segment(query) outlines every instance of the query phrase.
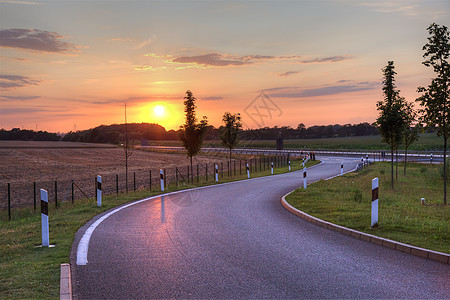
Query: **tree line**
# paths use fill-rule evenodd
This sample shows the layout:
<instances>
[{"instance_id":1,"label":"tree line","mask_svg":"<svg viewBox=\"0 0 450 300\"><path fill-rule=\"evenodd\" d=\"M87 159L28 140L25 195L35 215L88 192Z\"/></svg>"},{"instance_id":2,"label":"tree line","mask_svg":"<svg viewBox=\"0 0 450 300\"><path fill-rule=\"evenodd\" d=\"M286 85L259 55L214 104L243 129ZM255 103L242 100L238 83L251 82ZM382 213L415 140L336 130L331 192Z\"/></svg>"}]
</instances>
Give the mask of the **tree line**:
<instances>
[{"instance_id":1,"label":"tree line","mask_svg":"<svg viewBox=\"0 0 450 300\"><path fill-rule=\"evenodd\" d=\"M0 140L11 140L34 141L59 141L61 137L54 133L50 133L46 131L36 131L17 128L14 128L10 130L0 129Z\"/></svg>"},{"instance_id":2,"label":"tree line","mask_svg":"<svg viewBox=\"0 0 450 300\"><path fill-rule=\"evenodd\" d=\"M238 137L243 140L274 140L278 138L289 139L308 139L342 137L361 136L380 135L375 123L370 124L366 122L357 124L333 125L316 125L308 127L301 123L295 128L288 126L282 126L266 127L255 129L239 130ZM38 140L79 142L120 144L124 141L125 124L113 124L111 125L102 125L91 129L71 132L59 137L56 133L50 133L43 131L36 132L32 130L23 130L16 128L9 131L2 129L0 131L0 140ZM162 125L147 123L128 123L128 135L131 140L178 140L179 136L178 131L172 130L166 130ZM220 140L221 130L225 125L219 126L218 128L208 124L205 128L205 140Z\"/></svg>"}]
</instances>

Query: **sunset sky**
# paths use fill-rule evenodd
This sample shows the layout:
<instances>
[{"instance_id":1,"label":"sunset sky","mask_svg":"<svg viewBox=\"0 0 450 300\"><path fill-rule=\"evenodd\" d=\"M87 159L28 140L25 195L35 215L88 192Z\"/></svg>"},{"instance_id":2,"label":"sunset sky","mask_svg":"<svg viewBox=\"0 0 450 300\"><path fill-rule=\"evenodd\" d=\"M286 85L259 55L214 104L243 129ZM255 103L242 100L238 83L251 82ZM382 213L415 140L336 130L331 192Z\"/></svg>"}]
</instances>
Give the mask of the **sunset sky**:
<instances>
[{"instance_id":1,"label":"sunset sky","mask_svg":"<svg viewBox=\"0 0 450 300\"><path fill-rule=\"evenodd\" d=\"M124 104L127 103L128 121L158 123L169 129L176 129L184 122L183 101L186 90L191 90L197 99L198 117L207 116L211 125L220 126L223 112L241 113L246 128L273 126L319 125L373 122L377 118L376 101L382 99L381 85L382 69L390 59L394 61L397 73L397 86L409 102L418 98L417 87L428 84L433 74L422 63L422 47L427 41L427 27L433 22L450 27L450 0L374 1L156 1L0 1L0 128L9 129L14 127L61 132L89 129L100 124L124 123Z\"/></svg>"}]
</instances>

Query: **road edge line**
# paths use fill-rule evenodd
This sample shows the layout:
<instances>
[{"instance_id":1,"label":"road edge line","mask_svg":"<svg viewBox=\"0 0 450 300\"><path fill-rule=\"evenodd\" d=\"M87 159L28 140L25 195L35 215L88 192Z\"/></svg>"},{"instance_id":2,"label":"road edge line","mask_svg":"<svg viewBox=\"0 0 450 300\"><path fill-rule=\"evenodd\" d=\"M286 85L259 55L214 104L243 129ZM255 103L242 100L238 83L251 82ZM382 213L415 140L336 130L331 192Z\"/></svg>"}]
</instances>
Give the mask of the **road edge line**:
<instances>
[{"instance_id":1,"label":"road edge line","mask_svg":"<svg viewBox=\"0 0 450 300\"><path fill-rule=\"evenodd\" d=\"M282 196L281 203L284 208L293 214L309 222L321 227L358 239L398 251L412 255L432 260L446 264L450 264L450 254L448 254L418 247L388 239L365 233L352 229L319 219L302 211L297 209L288 203L289 202L284 198L296 190L294 190Z\"/></svg>"}]
</instances>

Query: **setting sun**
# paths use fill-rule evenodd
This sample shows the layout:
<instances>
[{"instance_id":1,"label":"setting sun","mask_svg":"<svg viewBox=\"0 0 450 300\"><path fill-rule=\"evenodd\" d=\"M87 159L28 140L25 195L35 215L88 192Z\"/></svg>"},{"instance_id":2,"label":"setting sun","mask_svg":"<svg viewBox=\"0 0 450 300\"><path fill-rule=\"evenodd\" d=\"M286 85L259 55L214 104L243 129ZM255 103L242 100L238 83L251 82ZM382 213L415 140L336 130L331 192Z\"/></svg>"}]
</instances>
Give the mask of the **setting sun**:
<instances>
[{"instance_id":1,"label":"setting sun","mask_svg":"<svg viewBox=\"0 0 450 300\"><path fill-rule=\"evenodd\" d=\"M159 117L163 117L165 113L165 110L163 106L162 105L158 105L154 107L153 112L155 116Z\"/></svg>"}]
</instances>

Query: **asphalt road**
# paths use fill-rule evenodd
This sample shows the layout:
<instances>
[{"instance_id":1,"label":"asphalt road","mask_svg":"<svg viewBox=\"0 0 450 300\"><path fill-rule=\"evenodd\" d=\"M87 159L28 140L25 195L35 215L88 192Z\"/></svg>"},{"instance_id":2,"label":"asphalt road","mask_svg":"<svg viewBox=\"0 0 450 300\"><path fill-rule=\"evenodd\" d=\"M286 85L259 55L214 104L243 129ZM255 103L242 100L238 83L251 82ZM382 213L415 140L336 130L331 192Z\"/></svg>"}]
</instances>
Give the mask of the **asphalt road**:
<instances>
[{"instance_id":1,"label":"asphalt road","mask_svg":"<svg viewBox=\"0 0 450 300\"><path fill-rule=\"evenodd\" d=\"M189 191L148 200L122 209L112 214L99 216L87 223L76 235L71 256L74 296L79 299L184 298L408 298L450 298L450 267L446 265L388 249L315 226L295 216L284 209L280 203L281 196L302 185L302 172L293 172L287 174L265 177ZM339 174L342 159L346 170L354 168L359 159L349 159L320 157L325 163L308 169L308 182ZM83 253L77 253L80 241L86 230L92 234L88 243L87 264L83 265ZM97 224L92 232L91 224Z\"/></svg>"}]
</instances>

